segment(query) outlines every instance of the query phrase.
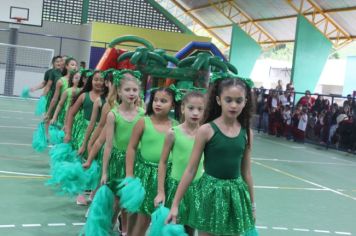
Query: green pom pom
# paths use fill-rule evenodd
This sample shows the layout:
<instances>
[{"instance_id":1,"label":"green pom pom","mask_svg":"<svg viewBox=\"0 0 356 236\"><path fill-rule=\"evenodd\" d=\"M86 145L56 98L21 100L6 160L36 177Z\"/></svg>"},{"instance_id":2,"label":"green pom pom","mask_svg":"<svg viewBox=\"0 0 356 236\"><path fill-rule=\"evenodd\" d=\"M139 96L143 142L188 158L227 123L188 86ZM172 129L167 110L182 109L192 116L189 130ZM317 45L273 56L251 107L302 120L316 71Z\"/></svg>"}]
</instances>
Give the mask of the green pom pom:
<instances>
[{"instance_id":1,"label":"green pom pom","mask_svg":"<svg viewBox=\"0 0 356 236\"><path fill-rule=\"evenodd\" d=\"M64 131L59 128L58 126L54 125L50 125L49 128L49 139L51 144L58 144L62 143L65 135Z\"/></svg>"},{"instance_id":2,"label":"green pom pom","mask_svg":"<svg viewBox=\"0 0 356 236\"><path fill-rule=\"evenodd\" d=\"M82 165L79 160L75 162L65 162L67 161L60 162L52 166L51 173L51 179L47 180L47 185L51 186L58 194L62 195L66 194L72 196L82 193L85 191L86 176L82 167Z\"/></svg>"},{"instance_id":3,"label":"green pom pom","mask_svg":"<svg viewBox=\"0 0 356 236\"><path fill-rule=\"evenodd\" d=\"M120 199L120 203L122 208L126 209L127 212L131 213L138 212L138 211L140 207L143 202L145 195L145 191L143 187L142 186L140 179L136 178L125 178L119 185L117 189L116 195L118 195Z\"/></svg>"},{"instance_id":4,"label":"green pom pom","mask_svg":"<svg viewBox=\"0 0 356 236\"><path fill-rule=\"evenodd\" d=\"M39 116L43 115L46 111L46 109L47 101L46 96L41 96L38 102L37 103L35 111L35 115Z\"/></svg>"},{"instance_id":5,"label":"green pom pom","mask_svg":"<svg viewBox=\"0 0 356 236\"><path fill-rule=\"evenodd\" d=\"M77 155L77 151L75 150L73 150L72 146L68 143L62 143L55 145L49 152L49 154L51 161L50 163L52 167L53 166L60 162L65 161L69 162L73 162L77 159L79 159L79 157Z\"/></svg>"},{"instance_id":6,"label":"green pom pom","mask_svg":"<svg viewBox=\"0 0 356 236\"><path fill-rule=\"evenodd\" d=\"M31 97L30 96L30 91L29 87L25 86L27 87L24 87L21 93L21 97L26 99L27 98Z\"/></svg>"},{"instance_id":7,"label":"green pom pom","mask_svg":"<svg viewBox=\"0 0 356 236\"><path fill-rule=\"evenodd\" d=\"M189 235L185 232L184 227L183 225L175 224L168 224L164 226L162 230L162 235L167 236L187 236Z\"/></svg>"},{"instance_id":8,"label":"green pom pom","mask_svg":"<svg viewBox=\"0 0 356 236\"><path fill-rule=\"evenodd\" d=\"M108 236L112 235L112 218L114 213L113 210L114 199L114 195L110 189L107 185L103 185L97 191L89 209L88 217L85 225L83 229L85 236Z\"/></svg>"},{"instance_id":9,"label":"green pom pom","mask_svg":"<svg viewBox=\"0 0 356 236\"><path fill-rule=\"evenodd\" d=\"M45 126L44 122L40 122L37 128L33 134L32 146L34 150L38 152L42 152L46 149L47 145L47 141L45 133Z\"/></svg>"},{"instance_id":10,"label":"green pom pom","mask_svg":"<svg viewBox=\"0 0 356 236\"><path fill-rule=\"evenodd\" d=\"M151 218L151 225L149 233L149 236L164 236L166 235L162 234L162 230L165 225L165 221L168 216L170 210L162 205L161 205L152 213Z\"/></svg>"},{"instance_id":11,"label":"green pom pom","mask_svg":"<svg viewBox=\"0 0 356 236\"><path fill-rule=\"evenodd\" d=\"M254 228L242 234L242 236L259 236L259 234L256 228Z\"/></svg>"}]
</instances>

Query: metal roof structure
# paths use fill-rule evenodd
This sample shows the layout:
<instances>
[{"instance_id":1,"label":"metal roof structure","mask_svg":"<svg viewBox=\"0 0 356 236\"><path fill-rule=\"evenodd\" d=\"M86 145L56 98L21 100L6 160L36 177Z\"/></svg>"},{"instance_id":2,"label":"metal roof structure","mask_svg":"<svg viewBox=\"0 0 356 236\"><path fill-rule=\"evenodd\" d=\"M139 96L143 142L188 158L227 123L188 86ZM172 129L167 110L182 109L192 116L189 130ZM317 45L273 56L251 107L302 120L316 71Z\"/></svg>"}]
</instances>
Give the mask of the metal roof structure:
<instances>
[{"instance_id":1,"label":"metal roof structure","mask_svg":"<svg viewBox=\"0 0 356 236\"><path fill-rule=\"evenodd\" d=\"M237 24L257 42L264 47L270 47L282 43L293 42L295 37L296 23L298 14L302 14L330 40L336 49L343 47L356 39L356 0L157 0L161 5L196 34L211 37L216 45L224 51L229 48L231 37L232 25Z\"/></svg>"}]
</instances>

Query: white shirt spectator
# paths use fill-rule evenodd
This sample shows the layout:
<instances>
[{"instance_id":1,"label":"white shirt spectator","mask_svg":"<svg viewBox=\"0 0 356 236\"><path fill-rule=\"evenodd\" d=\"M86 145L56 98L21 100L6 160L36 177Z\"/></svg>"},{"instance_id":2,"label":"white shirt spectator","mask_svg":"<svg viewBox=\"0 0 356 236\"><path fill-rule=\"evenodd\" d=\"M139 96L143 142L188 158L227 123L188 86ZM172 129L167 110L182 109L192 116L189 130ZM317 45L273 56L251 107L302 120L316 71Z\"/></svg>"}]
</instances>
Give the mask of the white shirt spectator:
<instances>
[{"instance_id":1,"label":"white shirt spectator","mask_svg":"<svg viewBox=\"0 0 356 236\"><path fill-rule=\"evenodd\" d=\"M304 131L306 130L308 118L307 114L304 114L300 117L298 125L298 129Z\"/></svg>"},{"instance_id":2,"label":"white shirt spectator","mask_svg":"<svg viewBox=\"0 0 356 236\"><path fill-rule=\"evenodd\" d=\"M271 104L272 108L277 108L278 106L278 99L276 98L272 98Z\"/></svg>"},{"instance_id":3,"label":"white shirt spectator","mask_svg":"<svg viewBox=\"0 0 356 236\"><path fill-rule=\"evenodd\" d=\"M289 105L289 102L287 97L283 94L284 95L279 96L279 99L280 101L283 106Z\"/></svg>"},{"instance_id":4,"label":"white shirt spectator","mask_svg":"<svg viewBox=\"0 0 356 236\"><path fill-rule=\"evenodd\" d=\"M291 111L289 110L287 111L283 111L283 118L284 122L288 125L291 125Z\"/></svg>"}]
</instances>

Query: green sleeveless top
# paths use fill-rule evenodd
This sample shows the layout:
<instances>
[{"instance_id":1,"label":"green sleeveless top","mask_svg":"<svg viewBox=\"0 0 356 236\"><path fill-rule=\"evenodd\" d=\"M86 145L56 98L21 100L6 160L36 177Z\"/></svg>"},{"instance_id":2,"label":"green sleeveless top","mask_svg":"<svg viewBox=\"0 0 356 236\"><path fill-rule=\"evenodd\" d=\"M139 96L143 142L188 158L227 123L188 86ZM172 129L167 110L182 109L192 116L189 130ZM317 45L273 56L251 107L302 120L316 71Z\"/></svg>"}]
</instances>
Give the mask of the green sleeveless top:
<instances>
[{"instance_id":1,"label":"green sleeveless top","mask_svg":"<svg viewBox=\"0 0 356 236\"><path fill-rule=\"evenodd\" d=\"M143 158L144 159L150 162L157 163L159 163L160 158L166 134L165 132L158 132L155 128L152 122L150 117L146 116L144 118L145 127L142 135L140 144L141 146L140 151ZM172 127L177 125L177 121L173 120L171 120L172 124Z\"/></svg>"},{"instance_id":2,"label":"green sleeveless top","mask_svg":"<svg viewBox=\"0 0 356 236\"><path fill-rule=\"evenodd\" d=\"M71 86L69 89L68 87L65 91L67 92L67 95L64 107L66 111L67 109L68 111L68 109L71 105L73 97L73 90L72 92L73 88ZM78 95L79 91L80 93L80 88L76 88L75 94Z\"/></svg>"},{"instance_id":3,"label":"green sleeveless top","mask_svg":"<svg viewBox=\"0 0 356 236\"><path fill-rule=\"evenodd\" d=\"M195 138L187 136L182 130L181 127L176 126L172 128L174 133L175 139L171 153L172 155L172 168L171 177L177 181L181 180L183 174L189 162L191 154L193 149L194 143ZM201 159L201 161L198 167L196 175L193 181L197 180L202 176L203 172L203 159Z\"/></svg>"},{"instance_id":4,"label":"green sleeveless top","mask_svg":"<svg viewBox=\"0 0 356 236\"><path fill-rule=\"evenodd\" d=\"M204 150L204 168L206 173L216 178L223 179L232 179L240 177L241 173L241 163L247 142L247 137L246 130L241 127L241 130L238 136L232 138L227 136L223 134L215 123L209 123L214 131L212 138L206 143Z\"/></svg>"},{"instance_id":5,"label":"green sleeveless top","mask_svg":"<svg viewBox=\"0 0 356 236\"><path fill-rule=\"evenodd\" d=\"M90 121L94 103L91 99L90 96L90 92L86 92L85 95L84 101L82 106L83 108L83 112L84 118L88 121ZM96 122L99 122L101 116L101 112L102 108L106 102L104 98L100 97L102 104L102 105L99 109L98 116L97 114Z\"/></svg>"},{"instance_id":6,"label":"green sleeveless top","mask_svg":"<svg viewBox=\"0 0 356 236\"><path fill-rule=\"evenodd\" d=\"M67 77L61 77L60 79L62 83L61 90L60 91L60 95L64 93L63 92L68 88L68 79L65 78Z\"/></svg>"},{"instance_id":7,"label":"green sleeveless top","mask_svg":"<svg viewBox=\"0 0 356 236\"><path fill-rule=\"evenodd\" d=\"M138 108L138 112L134 119L132 121L128 121L123 118L120 114L117 109L117 107L116 107L111 110L115 116L115 125L113 141L113 146L116 148L120 151L126 151L128 145L131 137L132 131L135 125L140 118L144 116L144 111L142 108Z\"/></svg>"}]
</instances>

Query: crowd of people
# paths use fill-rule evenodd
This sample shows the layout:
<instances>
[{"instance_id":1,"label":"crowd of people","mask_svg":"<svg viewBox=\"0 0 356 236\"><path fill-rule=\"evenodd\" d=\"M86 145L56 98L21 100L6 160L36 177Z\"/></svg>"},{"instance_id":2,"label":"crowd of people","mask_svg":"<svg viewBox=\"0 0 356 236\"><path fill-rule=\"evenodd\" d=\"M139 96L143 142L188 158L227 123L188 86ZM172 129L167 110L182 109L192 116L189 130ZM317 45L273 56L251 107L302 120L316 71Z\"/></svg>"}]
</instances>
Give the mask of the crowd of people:
<instances>
[{"instance_id":1,"label":"crowd of people","mask_svg":"<svg viewBox=\"0 0 356 236\"><path fill-rule=\"evenodd\" d=\"M288 84L284 90L279 81L279 85L274 90L254 89L257 96L257 113L259 117L257 126L258 132L262 132L279 137L284 137L290 140L303 143L307 140L323 145L356 153L356 98L349 94L340 105L335 102L331 104L332 98L317 94L312 95L309 90L305 91L305 95L296 101L293 100L298 96L294 90L293 84Z\"/></svg>"},{"instance_id":2,"label":"crowd of people","mask_svg":"<svg viewBox=\"0 0 356 236\"><path fill-rule=\"evenodd\" d=\"M37 151L44 151L49 143L54 146L49 150L51 178L47 183L60 193L77 195L77 204L90 206L87 213L87 221L82 233L86 235L110 235L117 220L121 220L121 235L144 236L150 224L150 235L185 235L183 228L190 235L194 235L194 231L198 229L200 235L258 235L255 226L255 204L251 171L250 157L252 146L252 132L250 128L250 122L252 115L252 82L227 73L216 73L209 86L207 95L199 88L187 88L183 91L174 86L151 88L147 105L141 95L141 75L138 71L109 69L105 71L79 69L76 58L58 56L52 59L53 67L46 73L43 83L30 91L43 88L43 93L35 110L44 117L34 135L33 146ZM172 226L177 234L169 234L165 226ZM91 192L89 198L83 194L87 189ZM177 222L185 227L174 228ZM158 217L163 215L163 222L158 222Z\"/></svg>"}]
</instances>

